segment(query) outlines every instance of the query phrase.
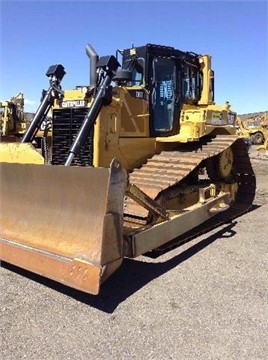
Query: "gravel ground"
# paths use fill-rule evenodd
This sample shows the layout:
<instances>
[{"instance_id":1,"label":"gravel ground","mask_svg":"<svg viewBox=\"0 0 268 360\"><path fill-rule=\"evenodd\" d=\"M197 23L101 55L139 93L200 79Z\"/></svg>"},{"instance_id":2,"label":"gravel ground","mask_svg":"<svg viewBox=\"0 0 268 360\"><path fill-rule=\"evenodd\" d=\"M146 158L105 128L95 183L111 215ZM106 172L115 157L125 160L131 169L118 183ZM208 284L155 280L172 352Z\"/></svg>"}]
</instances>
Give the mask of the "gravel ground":
<instances>
[{"instance_id":1,"label":"gravel ground","mask_svg":"<svg viewBox=\"0 0 268 360\"><path fill-rule=\"evenodd\" d=\"M133 260L126 259L120 269L103 285L101 293L98 297L84 294L4 263L0 269L1 299L1 358L9 360L27 359L31 360L84 359L174 359L179 360L198 359L255 360L268 358L268 259L267 224L268 206L268 187L267 183L268 161L264 156L257 157L255 150L251 149L250 154L257 178L257 193L252 211L227 224L157 258L141 257Z\"/></svg>"}]
</instances>

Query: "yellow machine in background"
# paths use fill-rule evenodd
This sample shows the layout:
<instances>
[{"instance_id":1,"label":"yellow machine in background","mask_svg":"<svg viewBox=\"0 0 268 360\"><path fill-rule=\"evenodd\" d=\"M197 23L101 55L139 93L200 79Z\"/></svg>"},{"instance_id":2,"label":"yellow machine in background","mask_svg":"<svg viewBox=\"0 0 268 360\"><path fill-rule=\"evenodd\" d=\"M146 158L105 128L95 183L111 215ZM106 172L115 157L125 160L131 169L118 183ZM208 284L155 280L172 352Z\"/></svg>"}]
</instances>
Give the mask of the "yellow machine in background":
<instances>
[{"instance_id":1,"label":"yellow machine in background","mask_svg":"<svg viewBox=\"0 0 268 360\"><path fill-rule=\"evenodd\" d=\"M263 116L249 118L244 121L242 121L238 116L236 120L237 128L237 133L239 136L249 140L253 145L259 145L264 144L265 140L268 139L268 123L267 116L265 115L261 115Z\"/></svg>"},{"instance_id":2,"label":"yellow machine in background","mask_svg":"<svg viewBox=\"0 0 268 360\"><path fill-rule=\"evenodd\" d=\"M24 97L22 91L17 94L8 101L0 101L0 141L4 141L6 139L10 139L8 140L14 139L14 141L18 140L26 130L26 122L24 116Z\"/></svg>"},{"instance_id":3,"label":"yellow machine in background","mask_svg":"<svg viewBox=\"0 0 268 360\"><path fill-rule=\"evenodd\" d=\"M14 96L8 101L0 101L0 142L20 142L28 128L31 122L34 117L34 113L25 113L24 108L24 94L21 92ZM43 112L41 124L35 133L33 137L32 142L37 149L45 156L46 153L49 157L49 152L48 148L51 143L51 121L47 114Z\"/></svg>"},{"instance_id":4,"label":"yellow machine in background","mask_svg":"<svg viewBox=\"0 0 268 360\"><path fill-rule=\"evenodd\" d=\"M60 85L66 71L61 64L50 66L46 74L50 85L35 115L20 144L0 144L1 163L1 259L91 294L98 294L101 285L120 265L125 257L135 257L162 246L177 238L177 242L194 237L247 211L252 203L256 188L255 178L244 141L235 135L236 112L231 111L229 103L219 106L214 103L214 74L211 68L211 56L177 50L172 47L149 44L144 46L127 49L110 56L99 57L91 45L87 45L86 51L90 58L90 85L63 91ZM50 158L42 157L31 145L35 134L40 128L43 117L50 110L52 115L52 137ZM23 216L19 205L23 206Z\"/></svg>"}]
</instances>

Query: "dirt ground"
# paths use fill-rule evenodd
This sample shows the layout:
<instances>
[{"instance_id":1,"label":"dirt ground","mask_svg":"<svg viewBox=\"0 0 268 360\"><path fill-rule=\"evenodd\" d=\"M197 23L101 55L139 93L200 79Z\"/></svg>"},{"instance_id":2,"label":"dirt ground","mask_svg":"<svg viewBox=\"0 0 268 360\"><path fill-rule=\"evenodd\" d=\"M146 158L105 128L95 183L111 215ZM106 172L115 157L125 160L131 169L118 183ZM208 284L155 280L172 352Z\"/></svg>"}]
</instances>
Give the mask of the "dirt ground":
<instances>
[{"instance_id":1,"label":"dirt ground","mask_svg":"<svg viewBox=\"0 0 268 360\"><path fill-rule=\"evenodd\" d=\"M83 359L112 360L138 360L142 359L163 360L169 359L180 360L266 360L268 356L268 291L267 287L268 275L268 158L263 155L258 156L254 147L249 150L257 180L257 191L252 211L157 258L140 257L134 260L126 259L121 267L103 286L99 296L90 296L60 285L41 277L5 264L0 268L1 306L0 338L1 342L0 354L2 359L13 360L25 359L30 360L79 360Z\"/></svg>"}]
</instances>

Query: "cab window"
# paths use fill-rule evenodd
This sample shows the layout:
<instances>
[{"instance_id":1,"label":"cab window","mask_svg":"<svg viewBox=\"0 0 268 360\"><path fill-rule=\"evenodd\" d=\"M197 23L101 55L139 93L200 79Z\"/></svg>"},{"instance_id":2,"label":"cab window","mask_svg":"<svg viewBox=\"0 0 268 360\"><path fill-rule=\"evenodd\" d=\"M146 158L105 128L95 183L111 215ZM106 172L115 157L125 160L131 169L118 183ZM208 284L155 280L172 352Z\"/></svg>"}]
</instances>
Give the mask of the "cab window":
<instances>
[{"instance_id":1,"label":"cab window","mask_svg":"<svg viewBox=\"0 0 268 360\"><path fill-rule=\"evenodd\" d=\"M168 132L172 130L174 121L174 113L175 95L174 97L176 82L176 67L175 63L172 59L168 58L164 58L158 57L153 60L153 80L154 84L151 99L152 103L153 121L153 127L156 132Z\"/></svg>"}]
</instances>

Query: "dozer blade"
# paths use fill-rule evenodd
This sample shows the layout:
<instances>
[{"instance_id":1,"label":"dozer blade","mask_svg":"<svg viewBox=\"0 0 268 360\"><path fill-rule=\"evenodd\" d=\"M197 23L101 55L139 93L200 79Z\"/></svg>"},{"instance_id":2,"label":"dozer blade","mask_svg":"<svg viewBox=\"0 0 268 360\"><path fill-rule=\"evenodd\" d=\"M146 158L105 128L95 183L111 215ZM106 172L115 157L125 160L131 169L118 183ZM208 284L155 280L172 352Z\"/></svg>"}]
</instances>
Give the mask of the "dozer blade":
<instances>
[{"instance_id":1,"label":"dozer blade","mask_svg":"<svg viewBox=\"0 0 268 360\"><path fill-rule=\"evenodd\" d=\"M110 169L102 168L88 168L40 165L9 163L0 163L1 198L0 213L0 254L2 260L39 274L74 288L93 294L98 294L101 283L119 267L122 261L123 233L123 205L126 182L126 175L119 162L115 158L110 165Z\"/></svg>"}]
</instances>

